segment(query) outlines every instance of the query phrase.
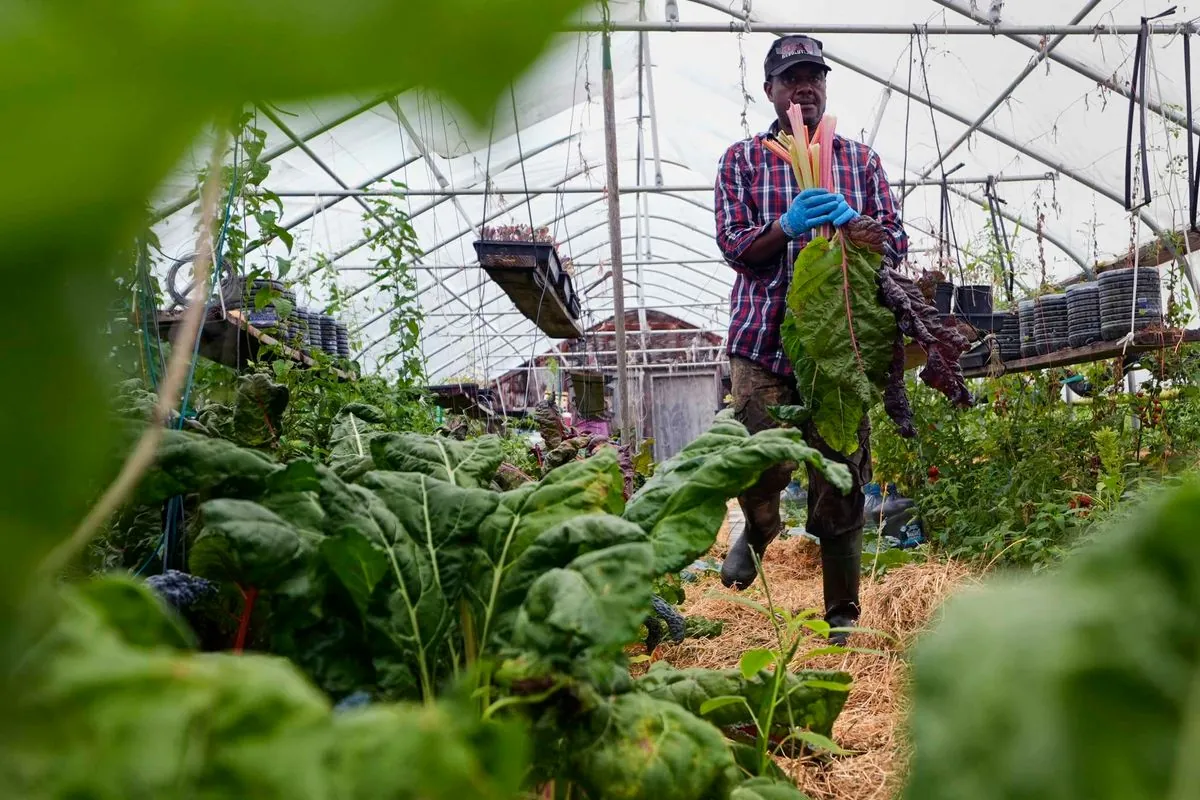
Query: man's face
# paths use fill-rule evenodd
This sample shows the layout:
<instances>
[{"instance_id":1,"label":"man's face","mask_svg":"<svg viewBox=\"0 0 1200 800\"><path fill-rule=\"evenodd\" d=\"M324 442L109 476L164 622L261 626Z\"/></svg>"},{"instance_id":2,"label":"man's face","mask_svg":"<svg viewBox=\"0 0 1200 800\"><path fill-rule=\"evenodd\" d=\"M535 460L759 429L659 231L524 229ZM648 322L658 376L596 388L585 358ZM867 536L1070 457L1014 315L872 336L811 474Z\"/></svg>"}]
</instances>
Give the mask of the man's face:
<instances>
[{"instance_id":1,"label":"man's face","mask_svg":"<svg viewBox=\"0 0 1200 800\"><path fill-rule=\"evenodd\" d=\"M790 131L790 126L786 116L789 105L793 103L801 107L805 123L810 129L816 126L825 112L826 104L826 69L817 64L799 63L792 66L772 78L763 85L768 98L774 106L781 124L785 130Z\"/></svg>"}]
</instances>

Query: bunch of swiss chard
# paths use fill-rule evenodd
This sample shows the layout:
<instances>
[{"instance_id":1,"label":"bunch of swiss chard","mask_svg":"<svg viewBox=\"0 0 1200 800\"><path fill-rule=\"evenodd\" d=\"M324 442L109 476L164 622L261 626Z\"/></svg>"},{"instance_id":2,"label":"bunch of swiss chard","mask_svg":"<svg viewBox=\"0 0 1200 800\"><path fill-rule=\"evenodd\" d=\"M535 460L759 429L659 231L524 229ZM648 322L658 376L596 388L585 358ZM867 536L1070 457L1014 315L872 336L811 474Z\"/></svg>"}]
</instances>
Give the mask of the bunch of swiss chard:
<instances>
[{"instance_id":1,"label":"bunch of swiss chard","mask_svg":"<svg viewBox=\"0 0 1200 800\"><path fill-rule=\"evenodd\" d=\"M768 775L739 736L760 715L764 675L730 670L655 671L644 679L631 679L626 652L651 610L654 579L680 570L712 546L729 498L753 484L764 469L782 461L812 464L845 490L849 474L803 443L796 431L776 430L752 435L727 416L657 471L627 502L619 456L613 447L564 464L539 481L501 492L489 488L502 457L496 436L467 441L381 431L348 408L332 466L300 460L285 465L226 441L185 432L169 431L156 467L139 488L138 503L152 504L181 493L199 501L199 532L189 545L189 571L213 584L238 646L283 656L335 700L367 691L377 702L359 713L415 719L410 702L425 703L431 718L452 708L471 717L447 733L451 746L494 735L494 725L516 725L533 744L522 778L525 787L551 782L574 784L588 797L749 797L765 791L796 798L800 794L774 770ZM850 676L839 672L795 672L773 698L771 741L803 729L828 737L846 698ZM129 678L140 682L155 657L173 659L180 671L211 662L213 680L229 681L253 672L255 683L280 682L289 692L312 695L301 680L280 675L279 662L248 656L140 653ZM287 723L271 722L255 735L285 763L307 756L291 746ZM339 726L324 705L309 702L301 716L323 732ZM336 761L329 735L313 730L295 734ZM745 696L748 704L704 706L713 694ZM494 754L486 743L465 763L487 765ZM179 781L175 762L145 781ZM273 776L263 776L258 796L274 796ZM54 669L45 669L48 696L55 696ZM378 744L403 761L402 745ZM146 716L159 706L146 697Z\"/></svg>"},{"instance_id":2,"label":"bunch of swiss chard","mask_svg":"<svg viewBox=\"0 0 1200 800\"><path fill-rule=\"evenodd\" d=\"M859 446L858 428L881 394L886 409L904 437L916 436L912 413L904 386L905 336L918 343L928 358L920 377L960 407L972 403L958 360L969 344L955 328L944 325L913 282L882 262L885 234L878 222L861 216L829 235L817 235L797 256L786 303L787 311L781 329L782 344L795 372L803 409L780 410L780 418L793 423L809 419L825 443L841 453L852 454ZM802 132L801 140L781 134L782 144L768 141L768 149L791 163L801 190L818 186L834 190L832 163L835 117L823 118L811 143L798 106L789 110L793 130Z\"/></svg>"}]
</instances>

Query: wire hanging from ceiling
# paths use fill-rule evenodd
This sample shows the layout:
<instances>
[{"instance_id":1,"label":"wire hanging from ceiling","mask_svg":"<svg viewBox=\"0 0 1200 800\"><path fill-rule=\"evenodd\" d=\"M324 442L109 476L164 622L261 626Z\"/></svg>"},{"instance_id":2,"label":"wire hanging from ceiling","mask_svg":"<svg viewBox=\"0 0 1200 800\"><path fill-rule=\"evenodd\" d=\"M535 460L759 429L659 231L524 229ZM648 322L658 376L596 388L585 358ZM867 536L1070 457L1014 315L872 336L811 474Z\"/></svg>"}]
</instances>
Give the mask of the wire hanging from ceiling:
<instances>
[{"instance_id":1,"label":"wire hanging from ceiling","mask_svg":"<svg viewBox=\"0 0 1200 800\"><path fill-rule=\"evenodd\" d=\"M945 262L949 263L951 250L958 268L960 279L965 285L965 274L950 206L948 176L963 166L962 162L948 171L945 167L936 117L932 104L932 95L929 84L927 63L928 55L926 35L916 37L920 58L922 79L930 117L941 180L941 242L939 242L939 258L941 258L941 248L944 243L946 254Z\"/></svg>"},{"instance_id":2,"label":"wire hanging from ceiling","mask_svg":"<svg viewBox=\"0 0 1200 800\"><path fill-rule=\"evenodd\" d=\"M996 248L1002 283L1007 301L1011 303L1014 298L1015 267L1011 251L1011 247L1004 218L1000 211L1000 206L1005 202L999 197L994 176L989 176L983 192L988 206L990 224Z\"/></svg>"}]
</instances>

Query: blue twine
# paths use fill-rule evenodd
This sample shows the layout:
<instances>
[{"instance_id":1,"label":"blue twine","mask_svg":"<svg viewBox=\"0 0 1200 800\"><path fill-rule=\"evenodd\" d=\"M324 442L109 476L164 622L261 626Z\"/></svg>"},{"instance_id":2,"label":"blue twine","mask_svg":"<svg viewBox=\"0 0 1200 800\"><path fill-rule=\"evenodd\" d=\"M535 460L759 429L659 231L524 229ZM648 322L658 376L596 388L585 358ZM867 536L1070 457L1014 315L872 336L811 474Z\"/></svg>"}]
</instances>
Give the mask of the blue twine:
<instances>
[{"instance_id":1,"label":"blue twine","mask_svg":"<svg viewBox=\"0 0 1200 800\"><path fill-rule=\"evenodd\" d=\"M183 516L183 497L177 494L168 500L167 518L157 551L133 574L140 575L161 552L161 568L165 572L170 559L170 541L178 531L176 519ZM224 245L231 217L232 206L237 186L237 147L235 143L233 173L225 207L222 224L213 255L211 273L209 277L209 297L214 290L220 273L219 266L222 260ZM182 430L184 420L190 416L188 405L194 382L194 376L203 330L203 319L197 331L187 378L185 383L176 430ZM209 304L206 299L204 314L206 318Z\"/></svg>"}]
</instances>

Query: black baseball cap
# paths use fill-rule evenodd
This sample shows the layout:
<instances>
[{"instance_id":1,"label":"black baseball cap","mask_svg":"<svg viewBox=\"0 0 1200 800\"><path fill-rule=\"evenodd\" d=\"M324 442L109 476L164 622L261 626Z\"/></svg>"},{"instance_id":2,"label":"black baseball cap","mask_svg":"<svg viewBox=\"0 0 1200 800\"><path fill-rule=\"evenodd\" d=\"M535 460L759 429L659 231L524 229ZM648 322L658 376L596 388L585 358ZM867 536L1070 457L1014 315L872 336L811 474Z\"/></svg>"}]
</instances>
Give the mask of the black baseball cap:
<instances>
[{"instance_id":1,"label":"black baseball cap","mask_svg":"<svg viewBox=\"0 0 1200 800\"><path fill-rule=\"evenodd\" d=\"M768 80L795 64L802 63L811 63L819 65L829 72L830 68L823 58L823 45L821 41L804 35L793 35L779 38L772 45L764 61L765 78Z\"/></svg>"}]
</instances>

